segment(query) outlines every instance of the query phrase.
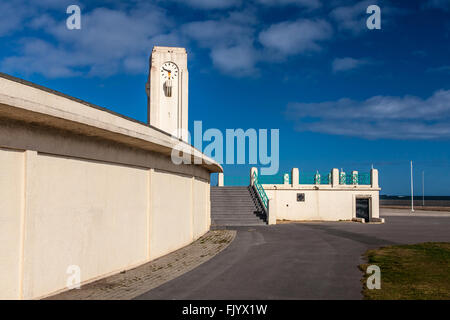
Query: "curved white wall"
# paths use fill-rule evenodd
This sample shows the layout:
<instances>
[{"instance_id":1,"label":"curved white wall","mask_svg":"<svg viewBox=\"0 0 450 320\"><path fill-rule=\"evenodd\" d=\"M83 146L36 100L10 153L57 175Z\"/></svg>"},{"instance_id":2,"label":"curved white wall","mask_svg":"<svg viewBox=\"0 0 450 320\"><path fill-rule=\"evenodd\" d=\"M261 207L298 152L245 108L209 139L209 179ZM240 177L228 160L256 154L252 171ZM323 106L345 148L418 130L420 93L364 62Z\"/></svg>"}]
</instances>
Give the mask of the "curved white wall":
<instances>
[{"instance_id":1,"label":"curved white wall","mask_svg":"<svg viewBox=\"0 0 450 320\"><path fill-rule=\"evenodd\" d=\"M21 276L21 272L19 267L21 258L21 250L22 236L20 231L22 222L24 182L24 153L0 148L0 228L0 299L18 298L20 293L19 286Z\"/></svg>"},{"instance_id":2,"label":"curved white wall","mask_svg":"<svg viewBox=\"0 0 450 320\"><path fill-rule=\"evenodd\" d=\"M209 230L209 182L197 177L155 170L96 161L42 154L32 151L17 151L0 149L2 167L0 184L2 208L0 212L1 249L0 272L1 282L0 299L33 298L40 297L65 289L68 276L66 272L69 266L76 265L81 268L81 281L85 282L99 277L131 268L183 247L201 236Z\"/></svg>"},{"instance_id":3,"label":"curved white wall","mask_svg":"<svg viewBox=\"0 0 450 320\"><path fill-rule=\"evenodd\" d=\"M174 165L170 156L173 149L182 142L159 130L124 118L102 109L24 81L0 74L0 299L29 299L38 298L65 290L68 277L67 268L73 264L81 268L81 281L86 282L139 265L187 245L207 232L210 226L209 181L210 173L223 171L219 164L185 144L192 156L204 160L200 165Z\"/></svg>"}]
</instances>

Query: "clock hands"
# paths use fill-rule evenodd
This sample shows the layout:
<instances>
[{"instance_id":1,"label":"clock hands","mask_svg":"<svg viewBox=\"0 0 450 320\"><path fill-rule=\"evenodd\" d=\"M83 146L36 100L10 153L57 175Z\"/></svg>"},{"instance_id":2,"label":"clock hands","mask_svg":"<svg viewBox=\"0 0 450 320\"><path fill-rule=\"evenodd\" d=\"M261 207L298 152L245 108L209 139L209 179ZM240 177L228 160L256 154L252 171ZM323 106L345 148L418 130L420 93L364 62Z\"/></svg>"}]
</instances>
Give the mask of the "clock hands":
<instances>
[{"instance_id":1,"label":"clock hands","mask_svg":"<svg viewBox=\"0 0 450 320\"><path fill-rule=\"evenodd\" d=\"M177 69L176 67L172 69L172 66L165 65L161 67L161 69L162 75L164 80L166 80L164 84L164 90L166 94L167 97L171 97L172 95L172 80L174 80L177 75L178 70ZM167 78L166 76L163 72L167 72ZM170 68L173 70L167 69L165 68Z\"/></svg>"},{"instance_id":2,"label":"clock hands","mask_svg":"<svg viewBox=\"0 0 450 320\"><path fill-rule=\"evenodd\" d=\"M177 70L169 70L163 67L162 66L162 70L167 72L168 74L169 80L171 77L173 73L175 77L177 74Z\"/></svg>"}]
</instances>

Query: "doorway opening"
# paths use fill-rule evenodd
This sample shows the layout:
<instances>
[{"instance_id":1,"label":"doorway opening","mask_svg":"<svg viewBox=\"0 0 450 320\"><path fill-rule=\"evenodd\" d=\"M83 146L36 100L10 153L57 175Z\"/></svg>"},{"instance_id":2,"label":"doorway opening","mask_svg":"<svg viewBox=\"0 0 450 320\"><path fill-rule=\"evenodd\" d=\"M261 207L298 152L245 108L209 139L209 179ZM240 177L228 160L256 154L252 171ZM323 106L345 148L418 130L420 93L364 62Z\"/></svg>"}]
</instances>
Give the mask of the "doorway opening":
<instances>
[{"instance_id":1,"label":"doorway opening","mask_svg":"<svg viewBox=\"0 0 450 320\"><path fill-rule=\"evenodd\" d=\"M364 222L369 222L370 220L370 199L368 198L357 198L356 201L356 217L358 218L362 218L366 221Z\"/></svg>"}]
</instances>

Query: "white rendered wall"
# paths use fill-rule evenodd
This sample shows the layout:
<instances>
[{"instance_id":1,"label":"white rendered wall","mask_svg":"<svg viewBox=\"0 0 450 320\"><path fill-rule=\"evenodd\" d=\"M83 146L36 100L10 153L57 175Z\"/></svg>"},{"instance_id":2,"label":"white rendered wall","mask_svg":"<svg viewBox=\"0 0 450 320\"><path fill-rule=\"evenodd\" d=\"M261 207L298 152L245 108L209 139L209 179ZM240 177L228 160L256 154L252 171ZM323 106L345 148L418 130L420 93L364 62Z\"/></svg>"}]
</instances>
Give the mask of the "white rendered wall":
<instances>
[{"instance_id":1,"label":"white rendered wall","mask_svg":"<svg viewBox=\"0 0 450 320\"><path fill-rule=\"evenodd\" d=\"M152 259L159 257L169 252L176 250L192 241L192 218L191 195L191 178L187 176L175 175L169 173L154 171L152 177L151 211L153 215L151 225L150 254Z\"/></svg>"},{"instance_id":2,"label":"white rendered wall","mask_svg":"<svg viewBox=\"0 0 450 320\"><path fill-rule=\"evenodd\" d=\"M176 250L192 242L207 232L210 226L209 195L209 181L187 175L123 165L42 154L32 151L19 152L0 148L0 159L2 166L0 185L2 209L0 213L0 246L2 254L0 258L0 299L31 299L66 290L67 268L72 265L80 266L82 283L137 266ZM22 247L22 234L25 238Z\"/></svg>"},{"instance_id":3,"label":"white rendered wall","mask_svg":"<svg viewBox=\"0 0 450 320\"><path fill-rule=\"evenodd\" d=\"M81 269L81 281L87 282L128 269L175 250L191 242L208 231L210 226L209 177L210 172L222 172L220 165L200 153L193 156L205 160L199 165L175 165L169 156L179 141L155 129L110 113L85 103L16 79L10 79L0 75L0 299L40 298L66 289L67 266L78 265ZM195 153L189 145L188 152Z\"/></svg>"},{"instance_id":4,"label":"white rendered wall","mask_svg":"<svg viewBox=\"0 0 450 320\"><path fill-rule=\"evenodd\" d=\"M329 221L350 220L356 217L355 201L357 197L366 198L370 198L370 214L371 218L379 218L379 191L367 189L343 189L339 190L325 189L286 188L278 189L274 189L273 186L263 185L269 199L273 199L273 205L276 205L276 217L278 220L307 221ZM305 193L305 202L297 202L297 193Z\"/></svg>"},{"instance_id":5,"label":"white rendered wall","mask_svg":"<svg viewBox=\"0 0 450 320\"><path fill-rule=\"evenodd\" d=\"M97 162L36 154L33 166L29 173L27 191L26 230L23 295L25 299L37 297L62 289L66 286L68 265L78 265L81 269L81 280L84 281L147 261L148 248L147 233L147 188L148 170Z\"/></svg>"},{"instance_id":6,"label":"white rendered wall","mask_svg":"<svg viewBox=\"0 0 450 320\"><path fill-rule=\"evenodd\" d=\"M0 215L0 299L18 299L20 294L19 285L21 278L20 265L22 241L21 226L23 209L24 173L24 152L19 152L0 148Z\"/></svg>"},{"instance_id":7,"label":"white rendered wall","mask_svg":"<svg viewBox=\"0 0 450 320\"><path fill-rule=\"evenodd\" d=\"M209 229L210 224L208 216L210 216L209 207L209 193L210 185L205 181L200 179L192 178L193 188L193 214L192 221L193 231L192 229L194 239L197 239L203 235L205 230Z\"/></svg>"}]
</instances>

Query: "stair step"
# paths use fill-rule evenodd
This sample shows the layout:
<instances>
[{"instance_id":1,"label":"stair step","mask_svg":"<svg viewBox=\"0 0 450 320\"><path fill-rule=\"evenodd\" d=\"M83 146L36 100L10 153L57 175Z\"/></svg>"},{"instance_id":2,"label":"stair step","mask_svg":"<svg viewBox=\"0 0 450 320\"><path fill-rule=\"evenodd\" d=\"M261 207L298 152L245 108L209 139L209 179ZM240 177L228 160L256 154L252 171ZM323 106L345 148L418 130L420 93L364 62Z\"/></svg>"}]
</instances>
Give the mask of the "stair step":
<instances>
[{"instance_id":1,"label":"stair step","mask_svg":"<svg viewBox=\"0 0 450 320\"><path fill-rule=\"evenodd\" d=\"M264 224L264 220L261 219L256 217L253 219L237 219L232 217L230 218L224 218L220 217L222 218L214 218L210 220L216 222L214 223L225 222L240 222L244 223L249 222L263 222Z\"/></svg>"},{"instance_id":2,"label":"stair step","mask_svg":"<svg viewBox=\"0 0 450 320\"><path fill-rule=\"evenodd\" d=\"M217 201L226 201L234 203L236 202L240 202L245 201L254 203L253 202L253 200L248 198L243 197L225 196L216 197L212 196L211 199L213 199Z\"/></svg>"},{"instance_id":3,"label":"stair step","mask_svg":"<svg viewBox=\"0 0 450 320\"><path fill-rule=\"evenodd\" d=\"M260 226L267 225L263 222L244 222L246 223L238 222L222 222L222 221L215 224L212 224L212 226Z\"/></svg>"},{"instance_id":4,"label":"stair step","mask_svg":"<svg viewBox=\"0 0 450 320\"><path fill-rule=\"evenodd\" d=\"M229 208L234 207L255 207L256 205L252 202L243 202L233 203L227 202L229 203L223 202L212 202L212 206L219 207L225 207Z\"/></svg>"},{"instance_id":5,"label":"stair step","mask_svg":"<svg viewBox=\"0 0 450 320\"><path fill-rule=\"evenodd\" d=\"M227 210L223 209L221 210L211 210L211 213L214 214L229 214L248 215L253 215L259 212L263 212L262 211L254 209L246 210Z\"/></svg>"},{"instance_id":6,"label":"stair step","mask_svg":"<svg viewBox=\"0 0 450 320\"><path fill-rule=\"evenodd\" d=\"M210 217L213 219L230 219L249 220L259 220L260 218L261 217L255 214L243 215L224 214L217 214Z\"/></svg>"},{"instance_id":7,"label":"stair step","mask_svg":"<svg viewBox=\"0 0 450 320\"><path fill-rule=\"evenodd\" d=\"M229 218L225 219L218 219L210 220L217 224L218 223L233 223L237 222L246 223L255 223L259 222L263 223L265 222L258 218L252 219L232 219Z\"/></svg>"},{"instance_id":8,"label":"stair step","mask_svg":"<svg viewBox=\"0 0 450 320\"><path fill-rule=\"evenodd\" d=\"M240 215L245 215L252 216L258 213L258 211L249 211L251 210L244 211L240 210L242 211L235 210L231 211L221 210L213 210L215 211L211 211L212 216L213 215L217 214Z\"/></svg>"},{"instance_id":9,"label":"stair step","mask_svg":"<svg viewBox=\"0 0 450 320\"><path fill-rule=\"evenodd\" d=\"M247 192L248 194L248 191L241 191L243 192L235 193L220 193L214 194L216 193L211 193L211 196L214 197L220 198L223 197L227 197L232 196L238 198L244 198L248 197L244 194L242 193Z\"/></svg>"},{"instance_id":10,"label":"stair step","mask_svg":"<svg viewBox=\"0 0 450 320\"><path fill-rule=\"evenodd\" d=\"M238 223L228 223L223 225L223 226L230 227L242 227L259 226L264 226L267 224L261 223L248 223L244 224ZM212 226L217 228L220 225L216 225Z\"/></svg>"},{"instance_id":11,"label":"stair step","mask_svg":"<svg viewBox=\"0 0 450 320\"><path fill-rule=\"evenodd\" d=\"M245 217L249 217L247 216L253 217L258 215L258 212L249 212L251 211L243 212L232 212L234 213L227 212L221 211L223 212L216 211L218 212L212 212L211 215L212 217L221 215L228 216Z\"/></svg>"},{"instance_id":12,"label":"stair step","mask_svg":"<svg viewBox=\"0 0 450 320\"><path fill-rule=\"evenodd\" d=\"M262 211L255 208L212 208L211 212L220 212L239 213L247 213L251 214L255 212Z\"/></svg>"},{"instance_id":13,"label":"stair step","mask_svg":"<svg viewBox=\"0 0 450 320\"><path fill-rule=\"evenodd\" d=\"M257 214L261 215L263 214L257 211L244 211L238 212L220 211L214 211L216 212L211 212L211 217L215 217L220 215L224 215L230 217L230 216L245 217L253 217L259 215Z\"/></svg>"},{"instance_id":14,"label":"stair step","mask_svg":"<svg viewBox=\"0 0 450 320\"><path fill-rule=\"evenodd\" d=\"M220 206L218 206L211 207L212 212L213 211L218 211L237 212L251 212L260 211L260 209L254 206L239 207L229 206L224 206L218 207Z\"/></svg>"},{"instance_id":15,"label":"stair step","mask_svg":"<svg viewBox=\"0 0 450 320\"><path fill-rule=\"evenodd\" d=\"M246 189L249 187L245 186L225 186L223 187L211 187L211 190L239 190Z\"/></svg>"},{"instance_id":16,"label":"stair step","mask_svg":"<svg viewBox=\"0 0 450 320\"><path fill-rule=\"evenodd\" d=\"M229 226L240 226L261 225L265 225L265 214L259 201L252 189L246 186L242 186L238 187L211 187L210 197L211 203L211 213L212 227Z\"/></svg>"},{"instance_id":17,"label":"stair step","mask_svg":"<svg viewBox=\"0 0 450 320\"><path fill-rule=\"evenodd\" d=\"M212 203L212 208L221 208L230 209L234 208L239 209L252 208L256 208L256 206L255 205L243 204L236 205L230 204L214 203L213 205Z\"/></svg>"},{"instance_id":18,"label":"stair step","mask_svg":"<svg viewBox=\"0 0 450 320\"><path fill-rule=\"evenodd\" d=\"M248 215L252 216L259 213L262 213L262 211L254 210L253 209L251 210L213 210L210 212L213 214L225 214L244 215Z\"/></svg>"}]
</instances>

